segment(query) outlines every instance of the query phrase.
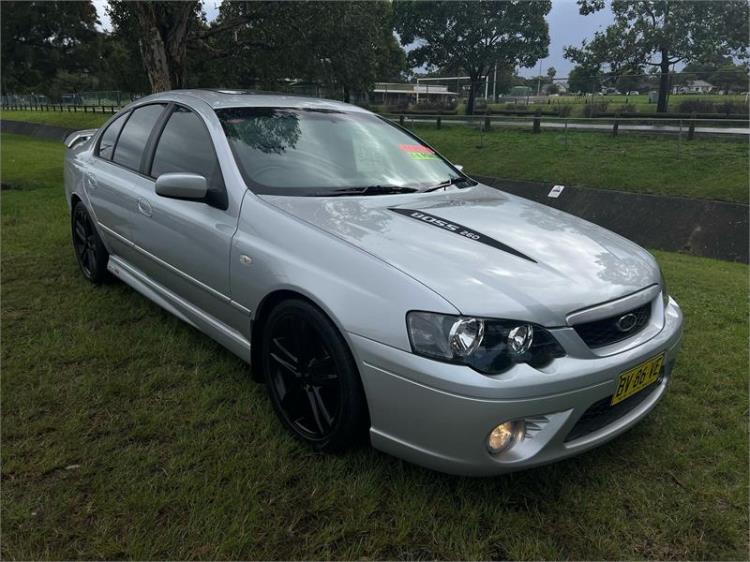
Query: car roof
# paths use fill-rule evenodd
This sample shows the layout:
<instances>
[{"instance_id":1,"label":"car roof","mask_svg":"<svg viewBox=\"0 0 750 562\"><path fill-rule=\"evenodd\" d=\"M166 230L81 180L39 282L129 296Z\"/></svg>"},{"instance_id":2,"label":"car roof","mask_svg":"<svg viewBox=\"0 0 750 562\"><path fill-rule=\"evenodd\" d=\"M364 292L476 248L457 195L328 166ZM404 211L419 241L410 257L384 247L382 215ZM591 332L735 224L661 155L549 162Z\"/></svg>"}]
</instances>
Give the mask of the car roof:
<instances>
[{"instance_id":1,"label":"car roof","mask_svg":"<svg viewBox=\"0 0 750 562\"><path fill-rule=\"evenodd\" d=\"M182 102L188 105L198 99L208 104L214 109L236 107L278 107L308 109L324 109L348 112L358 112L367 113L367 110L354 105L332 100L290 94L258 91L242 90L208 89L183 89L158 93L136 100L137 104L146 101L169 101Z\"/></svg>"}]
</instances>

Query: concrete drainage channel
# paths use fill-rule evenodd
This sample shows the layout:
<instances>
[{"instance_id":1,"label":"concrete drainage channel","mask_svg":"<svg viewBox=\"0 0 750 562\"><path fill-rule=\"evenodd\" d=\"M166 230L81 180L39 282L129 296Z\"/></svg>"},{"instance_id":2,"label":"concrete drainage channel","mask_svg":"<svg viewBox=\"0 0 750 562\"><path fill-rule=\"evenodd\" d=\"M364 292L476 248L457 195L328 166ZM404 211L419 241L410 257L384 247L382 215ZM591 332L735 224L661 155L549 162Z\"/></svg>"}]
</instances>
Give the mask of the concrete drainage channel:
<instances>
[{"instance_id":1,"label":"concrete drainage channel","mask_svg":"<svg viewBox=\"0 0 750 562\"><path fill-rule=\"evenodd\" d=\"M642 194L618 191L573 187L555 188L554 184L505 180L491 177L473 176L477 180L507 192L568 212L611 230L648 248L677 252L735 262L748 263L750 241L748 237L749 221L749 208L747 204Z\"/></svg>"},{"instance_id":2,"label":"concrete drainage channel","mask_svg":"<svg viewBox=\"0 0 750 562\"><path fill-rule=\"evenodd\" d=\"M750 250L749 227L749 208L746 204L653 195L575 187L556 188L550 183L525 182L480 176L471 176L479 181L507 192L568 212L611 230L648 248L677 252L748 264ZM62 141L73 129L26 122L1 120L0 129L4 132Z\"/></svg>"}]
</instances>

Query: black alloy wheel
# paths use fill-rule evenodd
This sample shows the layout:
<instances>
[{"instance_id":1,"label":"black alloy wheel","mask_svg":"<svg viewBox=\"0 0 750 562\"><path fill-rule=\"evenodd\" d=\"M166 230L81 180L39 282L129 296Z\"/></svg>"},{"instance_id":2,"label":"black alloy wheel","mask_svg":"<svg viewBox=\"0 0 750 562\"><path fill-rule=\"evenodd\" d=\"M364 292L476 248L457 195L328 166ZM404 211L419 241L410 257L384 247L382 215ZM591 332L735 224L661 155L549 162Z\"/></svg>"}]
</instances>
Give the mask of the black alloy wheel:
<instances>
[{"instance_id":1,"label":"black alloy wheel","mask_svg":"<svg viewBox=\"0 0 750 562\"><path fill-rule=\"evenodd\" d=\"M356 365L345 342L334 325L318 308L303 300L289 300L281 303L272 311L264 327L262 358L262 368L274 408L285 426L297 437L313 446L317 450L331 452L347 449L359 442L369 426L366 402Z\"/></svg>"},{"instance_id":2,"label":"black alloy wheel","mask_svg":"<svg viewBox=\"0 0 750 562\"><path fill-rule=\"evenodd\" d=\"M77 202L72 213L72 237L75 254L81 270L86 279L95 284L101 283L109 276L106 268L109 255L96 230L85 206L82 202Z\"/></svg>"}]
</instances>

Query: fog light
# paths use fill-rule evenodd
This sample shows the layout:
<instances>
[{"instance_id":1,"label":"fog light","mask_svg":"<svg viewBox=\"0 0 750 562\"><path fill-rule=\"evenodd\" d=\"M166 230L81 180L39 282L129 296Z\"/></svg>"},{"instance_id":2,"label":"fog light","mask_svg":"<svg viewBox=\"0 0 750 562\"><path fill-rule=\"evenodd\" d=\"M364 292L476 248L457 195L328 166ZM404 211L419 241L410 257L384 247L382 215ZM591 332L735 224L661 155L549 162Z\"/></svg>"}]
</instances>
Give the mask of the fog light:
<instances>
[{"instance_id":1,"label":"fog light","mask_svg":"<svg viewBox=\"0 0 750 562\"><path fill-rule=\"evenodd\" d=\"M495 427L488 436L487 445L491 454L498 454L508 449L523 439L524 433L524 423L522 420L505 422Z\"/></svg>"},{"instance_id":2,"label":"fog light","mask_svg":"<svg viewBox=\"0 0 750 562\"><path fill-rule=\"evenodd\" d=\"M526 324L522 324L511 329L508 334L507 339L507 344L513 354L520 355L528 351L533 342L534 331L533 326Z\"/></svg>"}]
</instances>

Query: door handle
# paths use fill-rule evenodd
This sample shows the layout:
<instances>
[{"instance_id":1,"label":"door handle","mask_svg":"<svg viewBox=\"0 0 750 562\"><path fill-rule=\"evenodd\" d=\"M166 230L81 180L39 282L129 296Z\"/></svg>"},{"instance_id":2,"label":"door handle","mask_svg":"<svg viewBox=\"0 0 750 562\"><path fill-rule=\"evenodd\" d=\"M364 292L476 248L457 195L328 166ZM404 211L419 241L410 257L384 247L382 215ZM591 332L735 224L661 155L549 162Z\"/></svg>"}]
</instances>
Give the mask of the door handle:
<instances>
[{"instance_id":1,"label":"door handle","mask_svg":"<svg viewBox=\"0 0 750 562\"><path fill-rule=\"evenodd\" d=\"M140 198L137 201L137 206L140 213L148 217L152 216L152 208L149 202L146 199Z\"/></svg>"}]
</instances>

